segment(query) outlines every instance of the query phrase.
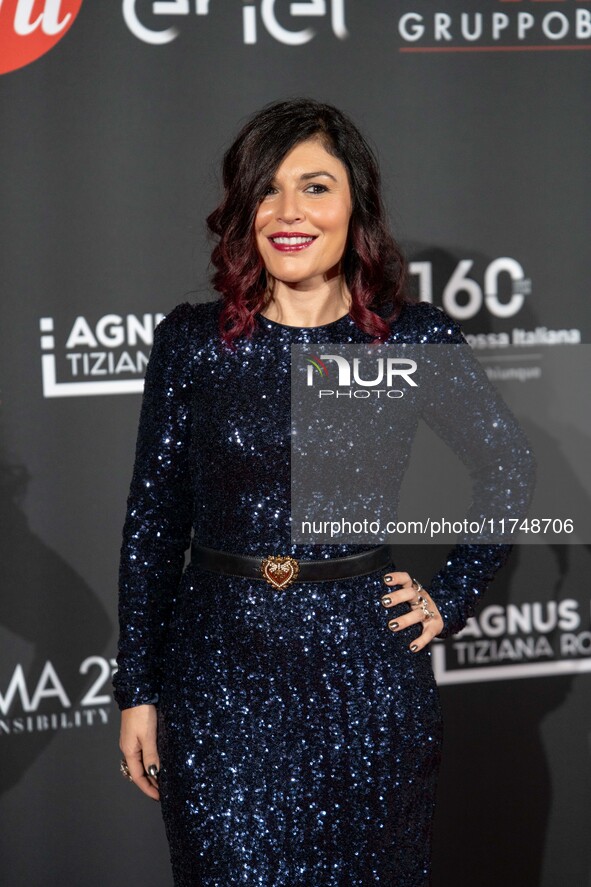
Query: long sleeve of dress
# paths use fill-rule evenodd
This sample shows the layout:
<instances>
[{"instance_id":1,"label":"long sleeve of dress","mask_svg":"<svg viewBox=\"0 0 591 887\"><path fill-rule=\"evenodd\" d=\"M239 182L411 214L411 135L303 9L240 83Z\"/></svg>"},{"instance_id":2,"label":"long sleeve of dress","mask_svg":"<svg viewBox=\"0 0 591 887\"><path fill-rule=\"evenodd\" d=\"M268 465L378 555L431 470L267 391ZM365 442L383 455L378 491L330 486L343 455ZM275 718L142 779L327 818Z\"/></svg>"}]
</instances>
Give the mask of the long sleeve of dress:
<instances>
[{"instance_id":1,"label":"long sleeve of dress","mask_svg":"<svg viewBox=\"0 0 591 887\"><path fill-rule=\"evenodd\" d=\"M186 304L177 307L156 327L153 345L146 372L134 464L123 531L119 572L119 628L118 669L113 678L115 700L121 709L158 702L158 659L160 645L168 623L184 564L184 553L190 543L192 520L192 486L190 477L191 371L188 349L191 307Z\"/></svg>"},{"instance_id":2,"label":"long sleeve of dress","mask_svg":"<svg viewBox=\"0 0 591 887\"><path fill-rule=\"evenodd\" d=\"M533 493L535 474L535 462L528 440L511 411L493 385L465 339L458 324L438 309L430 308L442 318L439 341L455 345L448 363L443 352L442 385L434 385L425 398L423 405L423 419L452 449L468 468L472 482L472 501L467 517L474 521L525 516ZM473 614L481 596L500 567L505 563L513 546L508 543L489 544L458 544L448 552L445 565L433 578L428 589L441 613L445 628L440 637L447 637L460 631Z\"/></svg>"}]
</instances>

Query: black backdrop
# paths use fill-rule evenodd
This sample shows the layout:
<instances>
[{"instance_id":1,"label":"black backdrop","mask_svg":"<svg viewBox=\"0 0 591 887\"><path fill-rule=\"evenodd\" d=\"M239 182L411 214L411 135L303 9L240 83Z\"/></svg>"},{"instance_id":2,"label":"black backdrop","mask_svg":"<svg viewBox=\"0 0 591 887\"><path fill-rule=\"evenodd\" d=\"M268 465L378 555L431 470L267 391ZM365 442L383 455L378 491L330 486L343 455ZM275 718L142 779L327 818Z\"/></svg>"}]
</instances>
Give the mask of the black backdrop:
<instances>
[{"instance_id":1,"label":"black backdrop","mask_svg":"<svg viewBox=\"0 0 591 887\"><path fill-rule=\"evenodd\" d=\"M244 118L268 101L301 93L332 102L350 113L372 140L380 159L392 225L410 257L421 294L456 315L480 352L495 353L495 333L514 340L524 329L537 349L554 341L589 342L588 276L591 4L572 0L437 0L353 0L172 2L65 0L6 0L0 7L0 174L3 315L1 333L2 366L0 676L0 877L4 885L163 886L171 883L159 810L118 775L117 719L109 684L116 639L116 571L145 362L155 321L182 300L210 300L204 218L217 202L219 160ZM510 564L497 578L467 636L437 647L435 661L446 717L446 748L436 822L435 885L590 885L588 834L590 705L589 549L548 545L516 548ZM401 549L397 561L423 578L438 568L446 548Z\"/></svg>"}]
</instances>

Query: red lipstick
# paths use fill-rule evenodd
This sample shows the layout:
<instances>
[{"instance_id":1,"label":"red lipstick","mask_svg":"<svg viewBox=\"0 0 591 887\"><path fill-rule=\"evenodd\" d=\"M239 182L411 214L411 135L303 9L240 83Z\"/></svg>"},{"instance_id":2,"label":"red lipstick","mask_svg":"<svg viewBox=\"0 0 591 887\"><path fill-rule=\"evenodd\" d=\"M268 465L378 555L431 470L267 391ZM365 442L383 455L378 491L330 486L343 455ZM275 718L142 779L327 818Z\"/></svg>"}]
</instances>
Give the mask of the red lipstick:
<instances>
[{"instance_id":1,"label":"red lipstick","mask_svg":"<svg viewBox=\"0 0 591 887\"><path fill-rule=\"evenodd\" d=\"M292 231L286 232L280 231L268 236L268 238L272 246L279 251L286 252L292 252L304 250L310 246L315 240L317 236L301 232L296 232Z\"/></svg>"}]
</instances>

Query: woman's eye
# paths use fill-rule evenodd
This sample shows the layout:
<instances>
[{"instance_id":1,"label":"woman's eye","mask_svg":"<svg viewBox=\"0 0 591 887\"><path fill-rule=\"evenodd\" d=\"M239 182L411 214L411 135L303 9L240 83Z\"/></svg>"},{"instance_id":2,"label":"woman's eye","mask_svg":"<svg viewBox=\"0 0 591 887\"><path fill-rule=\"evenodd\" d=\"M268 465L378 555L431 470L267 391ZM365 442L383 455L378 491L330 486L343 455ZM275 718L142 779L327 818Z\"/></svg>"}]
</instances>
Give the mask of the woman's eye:
<instances>
[{"instance_id":1,"label":"woman's eye","mask_svg":"<svg viewBox=\"0 0 591 887\"><path fill-rule=\"evenodd\" d=\"M319 194L328 191L327 187L321 184L317 183L313 183L306 189L307 191L315 194Z\"/></svg>"}]
</instances>

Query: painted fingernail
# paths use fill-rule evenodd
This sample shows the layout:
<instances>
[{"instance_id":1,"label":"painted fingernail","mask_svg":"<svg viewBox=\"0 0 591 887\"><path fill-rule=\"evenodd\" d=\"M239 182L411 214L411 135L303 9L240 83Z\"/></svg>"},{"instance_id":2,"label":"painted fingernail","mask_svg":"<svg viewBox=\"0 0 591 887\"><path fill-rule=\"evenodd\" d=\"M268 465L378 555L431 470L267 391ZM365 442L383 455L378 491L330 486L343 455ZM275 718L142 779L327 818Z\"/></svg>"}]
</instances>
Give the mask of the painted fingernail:
<instances>
[{"instance_id":1,"label":"painted fingernail","mask_svg":"<svg viewBox=\"0 0 591 887\"><path fill-rule=\"evenodd\" d=\"M414 644L410 646L410 650L413 652L416 652L418 649L418 645L416 644Z\"/></svg>"},{"instance_id":2,"label":"painted fingernail","mask_svg":"<svg viewBox=\"0 0 591 887\"><path fill-rule=\"evenodd\" d=\"M397 622L393 621L388 623L388 627L392 630L396 630L399 627Z\"/></svg>"},{"instance_id":3,"label":"painted fingernail","mask_svg":"<svg viewBox=\"0 0 591 887\"><path fill-rule=\"evenodd\" d=\"M392 582L392 577L390 576L386 576L384 579L385 582L388 583Z\"/></svg>"},{"instance_id":4,"label":"painted fingernail","mask_svg":"<svg viewBox=\"0 0 591 887\"><path fill-rule=\"evenodd\" d=\"M385 606L389 606L391 603L392 602L390 597L386 596L385 596L381 598L381 603Z\"/></svg>"}]
</instances>

